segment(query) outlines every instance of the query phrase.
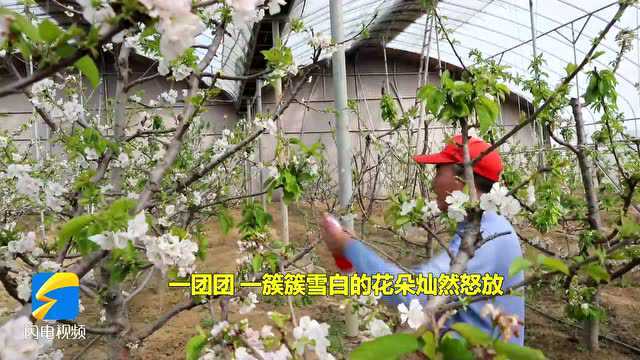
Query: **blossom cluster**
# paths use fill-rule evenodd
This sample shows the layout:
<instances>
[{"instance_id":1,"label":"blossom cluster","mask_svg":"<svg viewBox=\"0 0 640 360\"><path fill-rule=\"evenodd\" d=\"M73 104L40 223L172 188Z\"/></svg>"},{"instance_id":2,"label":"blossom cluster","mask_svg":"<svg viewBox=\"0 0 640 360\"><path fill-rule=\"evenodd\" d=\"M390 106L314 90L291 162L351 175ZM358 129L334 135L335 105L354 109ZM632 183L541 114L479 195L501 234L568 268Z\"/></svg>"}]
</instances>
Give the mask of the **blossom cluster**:
<instances>
[{"instance_id":1,"label":"blossom cluster","mask_svg":"<svg viewBox=\"0 0 640 360\"><path fill-rule=\"evenodd\" d=\"M0 327L0 359L27 359L50 360L62 360L63 354L61 350L51 350L52 342L42 337L35 338L27 335L29 331L25 330L31 328L32 324L30 320L25 316L21 316L9 320Z\"/></svg>"},{"instance_id":2,"label":"blossom cluster","mask_svg":"<svg viewBox=\"0 0 640 360\"><path fill-rule=\"evenodd\" d=\"M454 191L444 199L447 202L448 206L447 212L448 216L458 222L463 221L467 213L465 208L466 204L469 200L469 196L465 193L461 191Z\"/></svg>"},{"instance_id":3,"label":"blossom cluster","mask_svg":"<svg viewBox=\"0 0 640 360\"><path fill-rule=\"evenodd\" d=\"M194 45L196 36L205 30L205 26L198 16L191 12L191 6L192 2L189 0L139 0L149 11L151 17L160 19L156 29L161 34L160 43L160 51L166 61L171 61L182 55L184 51Z\"/></svg>"},{"instance_id":4,"label":"blossom cluster","mask_svg":"<svg viewBox=\"0 0 640 360\"><path fill-rule=\"evenodd\" d=\"M0 177L11 179L16 181L15 186L16 192L28 198L38 205L41 204L40 196L42 191L45 196L44 204L48 207L55 211L61 211L63 202L61 197L64 191L63 186L54 181L44 181L32 175L33 168L28 164L9 164L5 173L0 173Z\"/></svg>"},{"instance_id":5,"label":"blossom cluster","mask_svg":"<svg viewBox=\"0 0 640 360\"><path fill-rule=\"evenodd\" d=\"M306 346L312 345L318 358L325 360L330 360L334 359L333 355L327 352L327 348L331 342L328 340L329 330L329 325L325 323L321 323L312 319L308 316L304 316L299 319L299 325L293 329L293 335L296 340L295 345L296 353L300 355L304 354Z\"/></svg>"},{"instance_id":6,"label":"blossom cluster","mask_svg":"<svg viewBox=\"0 0 640 360\"><path fill-rule=\"evenodd\" d=\"M198 245L189 239L181 239L177 236L168 233L156 238L147 237L145 242L147 258L158 268L165 274L169 267L174 266L177 268L179 277L183 277L195 270L196 253L198 252Z\"/></svg>"},{"instance_id":7,"label":"blossom cluster","mask_svg":"<svg viewBox=\"0 0 640 360\"><path fill-rule=\"evenodd\" d=\"M273 326L265 325L258 331L249 327L248 320L244 319L237 323L231 324L225 320L215 324L210 331L210 340L217 340L215 346L205 348L199 359L204 360L216 359L223 357L224 349L223 345L227 343L237 343L232 339L241 338L241 345L235 347L234 354L236 360L255 360L259 359L272 360L285 360L294 358L292 351L301 356L306 354L308 349L313 349L318 359L331 360L335 359L327 350L330 343L329 338L329 325L312 319L308 316L304 316L299 319L299 323L293 330L293 343L289 344L279 333L275 332ZM274 312L266 313L273 319L280 319L276 322L281 330L287 317Z\"/></svg>"},{"instance_id":8,"label":"blossom cluster","mask_svg":"<svg viewBox=\"0 0 640 360\"><path fill-rule=\"evenodd\" d=\"M176 267L179 276L183 277L195 270L196 253L198 252L198 245L189 239L183 239L173 234L167 233L157 237L147 235L149 227L146 221L144 212L140 212L132 219L128 221L128 226L126 231L108 231L103 233L90 236L89 239L97 244L104 250L122 249L127 247L130 242L143 244L146 249L146 255L149 261L164 273L171 267Z\"/></svg>"},{"instance_id":9,"label":"blossom cluster","mask_svg":"<svg viewBox=\"0 0 640 360\"><path fill-rule=\"evenodd\" d=\"M86 21L94 25L99 28L100 35L105 35L108 30L109 20L116 16L115 12L109 3L109 0L79 0L78 3L83 9L82 14Z\"/></svg>"},{"instance_id":10,"label":"blossom cluster","mask_svg":"<svg viewBox=\"0 0 640 360\"><path fill-rule=\"evenodd\" d=\"M509 195L509 191L506 187L502 186L498 183L494 183L490 192L481 195L480 200L480 207L484 210L497 212L508 218L513 218L520 212L521 208L520 204L517 199Z\"/></svg>"},{"instance_id":11,"label":"blossom cluster","mask_svg":"<svg viewBox=\"0 0 640 360\"><path fill-rule=\"evenodd\" d=\"M146 234L149 228L145 218L144 212L139 212L133 219L128 221L128 226L127 231L123 231L113 232L111 231L90 236L89 239L99 245L104 250L122 249L127 247L130 241L134 241L138 239L142 239Z\"/></svg>"},{"instance_id":12,"label":"blossom cluster","mask_svg":"<svg viewBox=\"0 0 640 360\"><path fill-rule=\"evenodd\" d=\"M426 316L422 306L417 298L410 301L409 307L406 306L406 304L402 303L397 306L400 316L401 324L406 324L413 329L417 329L426 322Z\"/></svg>"}]
</instances>

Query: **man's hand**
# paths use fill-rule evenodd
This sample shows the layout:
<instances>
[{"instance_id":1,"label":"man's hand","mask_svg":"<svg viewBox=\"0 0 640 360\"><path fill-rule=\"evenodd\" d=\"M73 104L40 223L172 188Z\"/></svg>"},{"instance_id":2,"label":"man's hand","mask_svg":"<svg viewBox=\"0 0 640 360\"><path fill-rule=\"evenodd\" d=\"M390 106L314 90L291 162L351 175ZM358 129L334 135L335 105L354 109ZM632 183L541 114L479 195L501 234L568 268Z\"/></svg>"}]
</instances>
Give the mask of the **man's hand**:
<instances>
[{"instance_id":1,"label":"man's hand","mask_svg":"<svg viewBox=\"0 0 640 360\"><path fill-rule=\"evenodd\" d=\"M322 226L324 231L323 235L323 239L331 253L335 255L342 255L344 248L354 236L354 235L349 232L341 226L337 219L325 212L322 222Z\"/></svg>"}]
</instances>

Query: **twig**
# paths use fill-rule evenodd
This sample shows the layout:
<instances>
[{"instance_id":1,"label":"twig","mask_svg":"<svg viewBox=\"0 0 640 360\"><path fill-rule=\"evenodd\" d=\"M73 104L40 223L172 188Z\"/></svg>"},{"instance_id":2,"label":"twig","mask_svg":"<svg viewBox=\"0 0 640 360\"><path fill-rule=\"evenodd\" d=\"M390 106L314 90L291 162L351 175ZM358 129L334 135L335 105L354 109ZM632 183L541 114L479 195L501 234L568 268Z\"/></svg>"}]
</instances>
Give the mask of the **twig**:
<instances>
[{"instance_id":1,"label":"twig","mask_svg":"<svg viewBox=\"0 0 640 360\"><path fill-rule=\"evenodd\" d=\"M159 329L172 318L182 312L207 303L196 302L192 300L192 301L178 305L162 316L136 339L139 341L142 341L154 333Z\"/></svg>"},{"instance_id":2,"label":"twig","mask_svg":"<svg viewBox=\"0 0 640 360\"><path fill-rule=\"evenodd\" d=\"M613 26L620 18L629 5L625 2L621 2L616 13L613 17L592 43L591 49L587 52L582 61L574 70L571 74L564 78L562 82L558 85L552 93L540 107L530 116L526 120L521 122L510 130L508 133L503 136L492 145L482 152L472 161L472 165L474 165L480 160L493 151L502 145L515 134L538 118L539 115L546 110L549 105L556 99L561 89L567 86L584 67L590 61L593 54L602 40Z\"/></svg>"},{"instance_id":3,"label":"twig","mask_svg":"<svg viewBox=\"0 0 640 360\"><path fill-rule=\"evenodd\" d=\"M443 32L447 41L451 47L454 53L461 65L464 71L468 71L461 57L457 51L452 41L449 37L448 32L444 26L440 17L437 11L434 7L433 12L436 17L438 21L439 25Z\"/></svg>"},{"instance_id":4,"label":"twig","mask_svg":"<svg viewBox=\"0 0 640 360\"><path fill-rule=\"evenodd\" d=\"M259 360L265 360L264 358L259 351L259 350L254 347L245 337L246 336L240 336L240 340L254 353L255 357Z\"/></svg>"},{"instance_id":5,"label":"twig","mask_svg":"<svg viewBox=\"0 0 640 360\"><path fill-rule=\"evenodd\" d=\"M243 81L255 79L259 78L270 73L272 70L266 69L255 73L242 76L238 75L233 75L223 74L219 72L214 74L210 73L203 73L199 76L204 77L216 77L222 80L230 80Z\"/></svg>"},{"instance_id":6,"label":"twig","mask_svg":"<svg viewBox=\"0 0 640 360\"><path fill-rule=\"evenodd\" d=\"M124 91L126 92L135 86L154 79L162 76L161 74L157 73L155 74L144 77L140 77L130 82L124 87Z\"/></svg>"},{"instance_id":7,"label":"twig","mask_svg":"<svg viewBox=\"0 0 640 360\"><path fill-rule=\"evenodd\" d=\"M123 301L125 305L129 302L143 290L146 286L148 282L149 282L155 271L155 267L151 267L146 276L140 285Z\"/></svg>"},{"instance_id":8,"label":"twig","mask_svg":"<svg viewBox=\"0 0 640 360\"><path fill-rule=\"evenodd\" d=\"M61 61L33 74L28 77L23 78L13 83L0 88L0 98L20 91L26 87L36 82L46 78L56 73L62 69L72 65L78 60L84 56L90 54L90 50L86 48L82 48L72 55L61 60ZM113 36L126 28L125 23L121 23L116 26L112 27L98 43L97 46L98 47L110 40Z\"/></svg>"},{"instance_id":9,"label":"twig","mask_svg":"<svg viewBox=\"0 0 640 360\"><path fill-rule=\"evenodd\" d=\"M411 273L415 272L402 265L396 260L378 247L374 245L369 241L368 241L361 239L361 241L362 241L382 255L402 270L407 273Z\"/></svg>"},{"instance_id":10,"label":"twig","mask_svg":"<svg viewBox=\"0 0 640 360\"><path fill-rule=\"evenodd\" d=\"M454 257L452 253L446 243L431 230L427 225L422 222L418 225L430 234L429 235L433 237L447 253L448 254L450 259L453 259Z\"/></svg>"}]
</instances>

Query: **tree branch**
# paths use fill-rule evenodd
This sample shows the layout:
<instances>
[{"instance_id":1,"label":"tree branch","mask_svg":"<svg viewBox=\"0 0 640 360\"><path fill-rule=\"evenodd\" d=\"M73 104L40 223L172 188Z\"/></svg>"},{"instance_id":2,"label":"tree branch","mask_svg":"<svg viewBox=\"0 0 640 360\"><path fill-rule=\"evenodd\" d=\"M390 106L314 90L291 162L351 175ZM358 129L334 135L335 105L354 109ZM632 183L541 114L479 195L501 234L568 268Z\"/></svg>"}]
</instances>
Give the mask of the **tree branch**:
<instances>
[{"instance_id":1,"label":"tree branch","mask_svg":"<svg viewBox=\"0 0 640 360\"><path fill-rule=\"evenodd\" d=\"M519 123L487 149L483 151L473 160L472 164L474 165L480 160L493 151L502 145L510 138L526 126L536 120L541 113L546 110L553 100L557 97L561 90L569 84L591 59L596 49L612 27L620 18L629 5L627 2L621 2L616 13L592 43L590 50L586 54L580 64L576 67L572 73L565 78L563 80L555 89L546 101L530 116L526 120Z\"/></svg>"}]
</instances>

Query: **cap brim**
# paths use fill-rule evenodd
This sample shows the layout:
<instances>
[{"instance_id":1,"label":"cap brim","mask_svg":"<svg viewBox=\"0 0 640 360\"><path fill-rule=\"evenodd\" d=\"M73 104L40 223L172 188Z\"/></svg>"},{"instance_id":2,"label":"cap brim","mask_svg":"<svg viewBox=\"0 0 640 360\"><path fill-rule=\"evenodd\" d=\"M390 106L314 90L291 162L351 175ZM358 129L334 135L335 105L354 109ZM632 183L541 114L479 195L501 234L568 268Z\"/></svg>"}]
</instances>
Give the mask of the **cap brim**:
<instances>
[{"instance_id":1,"label":"cap brim","mask_svg":"<svg viewBox=\"0 0 640 360\"><path fill-rule=\"evenodd\" d=\"M414 155L414 159L417 163L422 164L451 164L456 163L456 160L442 153L438 153L434 154L424 154Z\"/></svg>"}]
</instances>

